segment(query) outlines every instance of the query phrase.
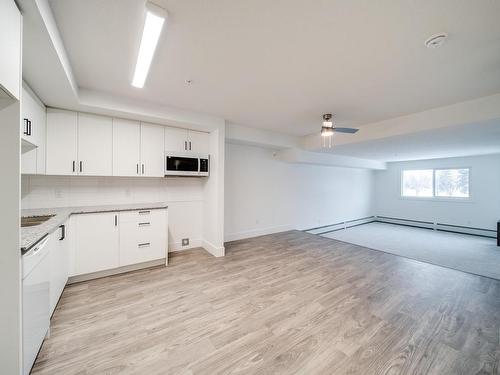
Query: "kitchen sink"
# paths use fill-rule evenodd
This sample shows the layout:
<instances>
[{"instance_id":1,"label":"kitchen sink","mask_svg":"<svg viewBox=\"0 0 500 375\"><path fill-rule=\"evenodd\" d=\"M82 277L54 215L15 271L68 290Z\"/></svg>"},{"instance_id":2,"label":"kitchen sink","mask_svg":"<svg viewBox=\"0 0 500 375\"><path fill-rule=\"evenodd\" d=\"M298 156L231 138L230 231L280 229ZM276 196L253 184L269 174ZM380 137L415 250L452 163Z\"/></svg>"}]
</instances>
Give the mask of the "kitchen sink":
<instances>
[{"instance_id":1,"label":"kitchen sink","mask_svg":"<svg viewBox=\"0 0 500 375\"><path fill-rule=\"evenodd\" d=\"M56 215L41 215L39 216L31 216L21 217L21 227L27 227L36 226L41 224L45 222L51 218L55 216Z\"/></svg>"}]
</instances>

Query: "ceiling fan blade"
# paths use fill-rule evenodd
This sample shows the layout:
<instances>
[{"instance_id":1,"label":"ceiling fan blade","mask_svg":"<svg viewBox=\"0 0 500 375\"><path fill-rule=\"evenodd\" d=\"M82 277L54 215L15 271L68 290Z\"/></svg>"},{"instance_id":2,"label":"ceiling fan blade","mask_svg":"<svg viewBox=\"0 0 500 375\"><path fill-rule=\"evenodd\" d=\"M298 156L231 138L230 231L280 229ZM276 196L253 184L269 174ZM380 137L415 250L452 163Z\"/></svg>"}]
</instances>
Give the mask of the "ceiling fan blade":
<instances>
[{"instance_id":1,"label":"ceiling fan blade","mask_svg":"<svg viewBox=\"0 0 500 375\"><path fill-rule=\"evenodd\" d=\"M343 133L353 134L357 132L360 129L350 128L346 128L334 127L333 130L334 132Z\"/></svg>"}]
</instances>

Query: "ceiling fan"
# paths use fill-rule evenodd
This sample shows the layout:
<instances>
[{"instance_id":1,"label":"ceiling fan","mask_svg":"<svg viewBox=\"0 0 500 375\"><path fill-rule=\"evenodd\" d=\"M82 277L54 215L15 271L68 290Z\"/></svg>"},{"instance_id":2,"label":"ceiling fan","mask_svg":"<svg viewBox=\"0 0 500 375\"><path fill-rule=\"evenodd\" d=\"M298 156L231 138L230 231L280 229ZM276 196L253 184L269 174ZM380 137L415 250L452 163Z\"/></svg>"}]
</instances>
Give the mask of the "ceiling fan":
<instances>
[{"instance_id":1,"label":"ceiling fan","mask_svg":"<svg viewBox=\"0 0 500 375\"><path fill-rule=\"evenodd\" d=\"M323 146L326 147L326 140L328 137L328 147L332 147L332 136L336 133L343 133L352 134L356 133L359 129L353 128L337 127L333 127L332 114L323 114L323 123L321 129L321 135L323 138L324 142Z\"/></svg>"}]
</instances>

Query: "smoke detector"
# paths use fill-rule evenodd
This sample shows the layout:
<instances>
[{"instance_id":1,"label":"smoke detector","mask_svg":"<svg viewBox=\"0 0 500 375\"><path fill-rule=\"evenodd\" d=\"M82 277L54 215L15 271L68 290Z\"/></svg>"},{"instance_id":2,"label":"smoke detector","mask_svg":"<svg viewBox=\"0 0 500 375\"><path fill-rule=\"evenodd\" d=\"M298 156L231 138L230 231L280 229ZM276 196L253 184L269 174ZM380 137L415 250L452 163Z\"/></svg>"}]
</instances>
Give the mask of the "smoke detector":
<instances>
[{"instance_id":1,"label":"smoke detector","mask_svg":"<svg viewBox=\"0 0 500 375\"><path fill-rule=\"evenodd\" d=\"M446 33L441 33L430 36L425 42L425 46L432 49L439 48L446 40L448 36Z\"/></svg>"}]
</instances>

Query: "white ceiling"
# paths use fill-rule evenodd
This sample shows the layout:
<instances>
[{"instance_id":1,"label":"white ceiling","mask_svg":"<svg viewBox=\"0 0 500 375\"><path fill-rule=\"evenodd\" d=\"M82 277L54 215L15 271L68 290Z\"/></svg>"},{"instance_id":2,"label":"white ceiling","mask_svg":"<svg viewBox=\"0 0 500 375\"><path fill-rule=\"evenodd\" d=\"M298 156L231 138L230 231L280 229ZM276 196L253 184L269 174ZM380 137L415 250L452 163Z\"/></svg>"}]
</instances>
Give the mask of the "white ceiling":
<instances>
[{"instance_id":1,"label":"white ceiling","mask_svg":"<svg viewBox=\"0 0 500 375\"><path fill-rule=\"evenodd\" d=\"M360 125L500 92L500 1L482 0L367 1L301 0L256 0L245 2L230 0L155 0L168 10L170 16L144 89L133 88L130 84L143 25L144 9L142 0L51 0L51 5L79 87L211 114L225 118L230 122L297 135L317 132L323 112L335 112L339 125ZM432 34L443 31L450 35L449 40L440 49L428 50L423 41ZM185 79L194 80L191 86L186 85Z\"/></svg>"},{"instance_id":2,"label":"white ceiling","mask_svg":"<svg viewBox=\"0 0 500 375\"><path fill-rule=\"evenodd\" d=\"M336 154L389 162L396 161L416 160L442 158L479 155L500 153L500 119L478 123L453 126L397 136L362 142L338 145L334 145L332 150L325 150L325 152L332 152Z\"/></svg>"}]
</instances>

